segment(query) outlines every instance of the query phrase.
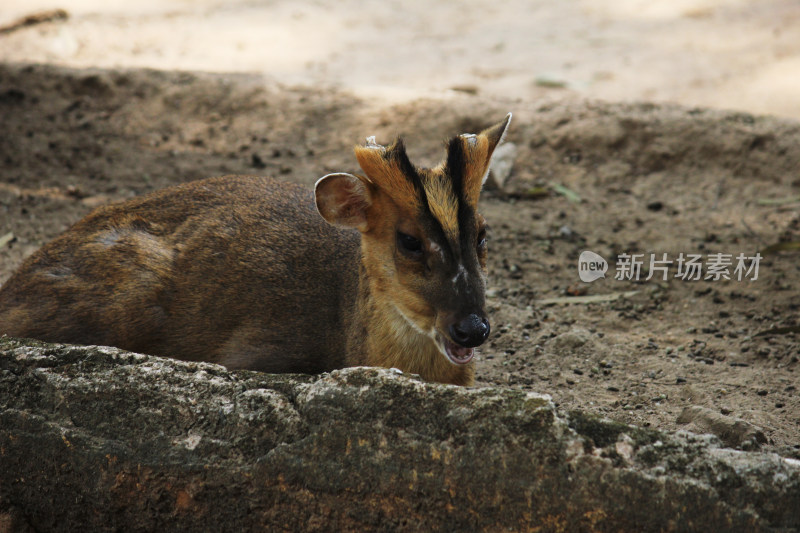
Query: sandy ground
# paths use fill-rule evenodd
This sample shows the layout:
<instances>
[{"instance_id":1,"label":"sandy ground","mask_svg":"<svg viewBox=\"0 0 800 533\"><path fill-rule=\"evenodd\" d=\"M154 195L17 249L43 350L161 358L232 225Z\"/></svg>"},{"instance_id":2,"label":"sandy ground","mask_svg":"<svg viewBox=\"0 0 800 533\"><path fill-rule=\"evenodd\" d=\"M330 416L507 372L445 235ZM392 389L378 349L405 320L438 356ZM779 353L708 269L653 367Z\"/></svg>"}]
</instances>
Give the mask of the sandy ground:
<instances>
[{"instance_id":1,"label":"sandy ground","mask_svg":"<svg viewBox=\"0 0 800 533\"><path fill-rule=\"evenodd\" d=\"M790 117L800 118L800 36L797 4L789 1L563 2L444 2L429 6L414 2L147 2L127 3L80 0L51 4L37 1L0 2L0 26L39 9L64 8L70 18L0 34L0 121L5 131L0 147L0 238L11 235L0 247L0 283L30 253L98 205L187 180L229 173L265 173L308 184L329 171L355 171L351 145L372 134L382 143L403 132L415 162L431 165L441 156L441 140L460 132L475 131L515 111L506 160L512 167L504 189L486 192L481 208L491 225L489 299L494 334L478 356L478 382L548 392L561 405L651 427L716 432L728 445L800 457L800 401L796 376L800 347L795 332L774 333L775 328L798 328L797 254L783 253L764 258L757 281L616 281L613 276L585 285L577 279L577 256L587 248L610 260L619 253L744 253L751 255L778 241L800 241L800 125ZM557 300L580 293L605 299L631 290L637 293L614 301L562 304ZM25 67L31 61L55 66ZM761 112L790 118L763 118Z\"/></svg>"},{"instance_id":2,"label":"sandy ground","mask_svg":"<svg viewBox=\"0 0 800 533\"><path fill-rule=\"evenodd\" d=\"M41 9L63 8L71 15L67 22L36 26L0 37L0 61L43 62L76 67L141 67L218 72L258 72L282 83L346 88L365 98L404 100L426 96L445 97L454 90L474 92L491 99L532 100L589 97L612 101L652 101L735 109L800 118L800 8L795 0L579 0L567 2L510 0L502 2L471 0L454 2L344 0L258 1L248 0L143 0L136 2L116 0L4 0L0 2L0 25Z\"/></svg>"}]
</instances>

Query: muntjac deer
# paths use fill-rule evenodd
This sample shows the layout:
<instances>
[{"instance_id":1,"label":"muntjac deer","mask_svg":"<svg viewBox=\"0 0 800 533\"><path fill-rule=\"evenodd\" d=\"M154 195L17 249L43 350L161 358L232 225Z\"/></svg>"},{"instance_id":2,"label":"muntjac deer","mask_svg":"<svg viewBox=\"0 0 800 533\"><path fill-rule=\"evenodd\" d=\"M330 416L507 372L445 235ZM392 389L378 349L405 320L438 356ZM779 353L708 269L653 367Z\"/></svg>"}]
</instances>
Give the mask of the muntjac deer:
<instances>
[{"instance_id":1,"label":"muntjac deer","mask_svg":"<svg viewBox=\"0 0 800 533\"><path fill-rule=\"evenodd\" d=\"M486 340L491 329L485 312L486 232L484 219L477 213L478 198L494 151L508 128L511 116L477 135L463 134L449 140L444 161L431 170L412 165L400 138L386 148L370 138L354 152L364 175L328 174L316 182L315 191L263 177L229 176L182 184L121 203L98 208L27 259L0 290L0 334L57 342L109 345L143 353L218 363L232 369L311 373L358 365L395 367L432 381L465 385L474 383L474 348Z\"/></svg>"}]
</instances>

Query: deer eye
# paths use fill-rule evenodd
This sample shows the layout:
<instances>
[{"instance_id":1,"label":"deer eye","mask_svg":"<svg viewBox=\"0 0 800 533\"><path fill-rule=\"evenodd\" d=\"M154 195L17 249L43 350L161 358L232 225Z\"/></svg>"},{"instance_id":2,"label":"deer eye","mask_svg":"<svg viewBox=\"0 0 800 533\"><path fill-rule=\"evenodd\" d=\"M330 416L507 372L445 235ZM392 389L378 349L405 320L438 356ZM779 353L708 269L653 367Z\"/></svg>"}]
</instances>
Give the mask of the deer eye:
<instances>
[{"instance_id":1,"label":"deer eye","mask_svg":"<svg viewBox=\"0 0 800 533\"><path fill-rule=\"evenodd\" d=\"M412 257L422 257L422 242L418 239L410 235L397 231L397 242L400 249Z\"/></svg>"}]
</instances>

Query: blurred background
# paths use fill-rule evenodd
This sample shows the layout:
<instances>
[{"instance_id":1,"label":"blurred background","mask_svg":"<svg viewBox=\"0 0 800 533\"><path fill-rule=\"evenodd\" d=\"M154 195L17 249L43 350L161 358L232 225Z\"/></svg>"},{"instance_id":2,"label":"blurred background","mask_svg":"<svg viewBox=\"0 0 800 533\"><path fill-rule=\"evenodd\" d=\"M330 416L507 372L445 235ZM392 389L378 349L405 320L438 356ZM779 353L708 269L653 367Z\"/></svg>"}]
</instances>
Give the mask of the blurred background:
<instances>
[{"instance_id":1,"label":"blurred background","mask_svg":"<svg viewBox=\"0 0 800 533\"><path fill-rule=\"evenodd\" d=\"M0 5L0 62L43 62L75 67L147 67L170 70L261 73L279 83L336 87L382 101L397 102L463 92L498 99L522 100L588 98L616 101L674 102L690 106L705 106L800 118L800 3L796 0L679 0L467 1L271 0L1 0ZM25 22L25 16L55 10L58 16Z\"/></svg>"}]
</instances>

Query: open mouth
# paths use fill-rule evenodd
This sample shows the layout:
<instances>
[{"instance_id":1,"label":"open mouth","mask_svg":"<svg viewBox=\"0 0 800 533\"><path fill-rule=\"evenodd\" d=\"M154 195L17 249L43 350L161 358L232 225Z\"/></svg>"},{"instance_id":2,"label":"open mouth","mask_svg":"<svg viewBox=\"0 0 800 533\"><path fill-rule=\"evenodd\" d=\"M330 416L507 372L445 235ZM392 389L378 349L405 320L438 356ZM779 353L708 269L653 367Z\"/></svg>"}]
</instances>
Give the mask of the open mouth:
<instances>
[{"instance_id":1,"label":"open mouth","mask_svg":"<svg viewBox=\"0 0 800 533\"><path fill-rule=\"evenodd\" d=\"M469 363L472 359L474 355L474 348L470 348L458 345L445 338L443 340L445 352L451 362L457 365L461 365Z\"/></svg>"}]
</instances>

